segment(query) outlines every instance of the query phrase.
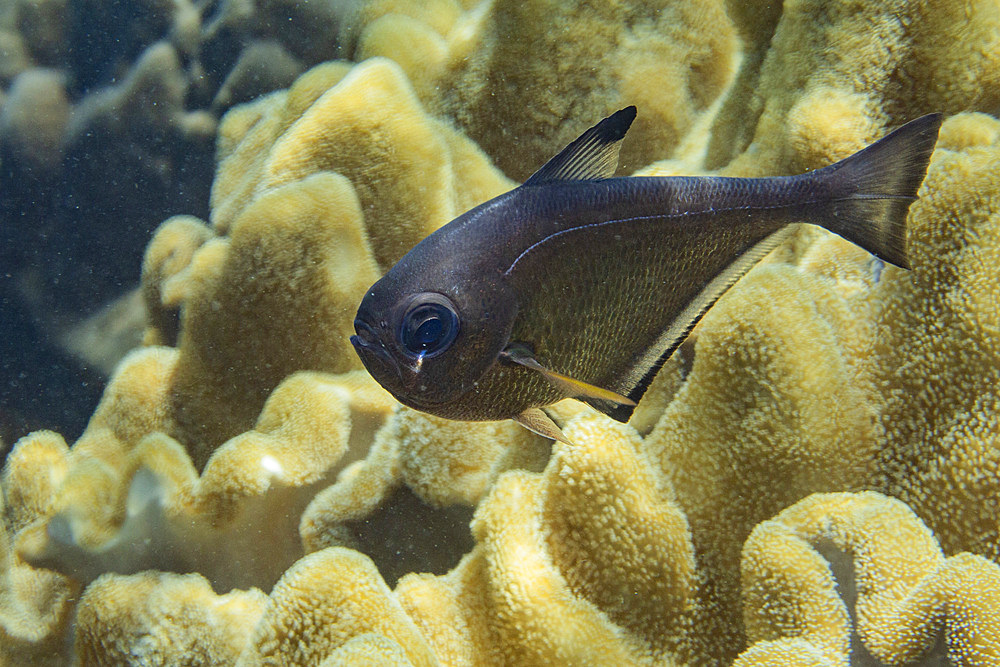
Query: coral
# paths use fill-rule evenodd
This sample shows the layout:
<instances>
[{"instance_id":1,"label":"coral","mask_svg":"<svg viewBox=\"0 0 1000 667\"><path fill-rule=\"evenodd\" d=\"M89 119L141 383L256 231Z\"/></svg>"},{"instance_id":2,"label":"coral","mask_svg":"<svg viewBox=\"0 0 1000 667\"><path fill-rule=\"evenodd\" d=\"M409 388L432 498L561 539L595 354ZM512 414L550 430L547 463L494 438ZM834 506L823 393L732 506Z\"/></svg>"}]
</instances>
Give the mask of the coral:
<instances>
[{"instance_id":1,"label":"coral","mask_svg":"<svg viewBox=\"0 0 1000 667\"><path fill-rule=\"evenodd\" d=\"M348 341L356 305L381 268L387 268L418 240L472 204L499 193L510 185L466 139L424 113L398 68L389 61L373 60L357 66L347 76L340 67L322 67L308 74L285 95L269 98L235 114L222 128L219 177L213 187L214 226L229 236L207 243L192 260L175 386L176 418L182 443L206 453L195 456L201 462L213 447L248 428L269 392L290 372L305 368L341 373L361 366ZM428 182L445 183L448 187L427 187Z\"/></svg>"},{"instance_id":2,"label":"coral","mask_svg":"<svg viewBox=\"0 0 1000 667\"><path fill-rule=\"evenodd\" d=\"M949 119L943 128L933 168L924 184L921 199L914 205L909 237L912 272L887 270L877 289L874 321L879 335L869 362L884 401L879 419L882 436L875 487L908 503L930 526L946 551L969 551L1000 560L1000 512L994 503L981 501L1000 494L1000 303L997 299L1000 261L1000 179L994 166L1000 158L1000 121L982 114L966 114Z\"/></svg>"},{"instance_id":3,"label":"coral","mask_svg":"<svg viewBox=\"0 0 1000 667\"><path fill-rule=\"evenodd\" d=\"M1000 568L994 562L966 553L945 559L929 529L902 502L873 492L854 494L841 493L812 495L757 526L743 548L742 572L745 626L752 645L734 664L743 667L754 665L807 665L866 664L875 660L882 664L937 664L946 655L950 664L989 665L1000 661L1000 618L996 613L1000 599ZM860 640L852 638L852 625Z\"/></svg>"},{"instance_id":4,"label":"coral","mask_svg":"<svg viewBox=\"0 0 1000 667\"><path fill-rule=\"evenodd\" d=\"M375 58L346 71L338 66L324 66L304 75L288 93L285 103L261 102L262 117L251 124L245 110L232 119L233 126L220 130L227 139L220 153L219 176L213 188L213 224L222 232L249 201L266 191L321 171L334 171L345 176L355 188L369 233L375 257L383 271L391 266L416 242L466 209L513 186L492 168L473 144L445 124L425 114L401 69L390 61ZM446 183L449 187L429 188L427 183Z\"/></svg>"},{"instance_id":5,"label":"coral","mask_svg":"<svg viewBox=\"0 0 1000 667\"><path fill-rule=\"evenodd\" d=\"M373 633L365 633L353 637L329 654L319 667L412 667L413 663L409 661L404 650L397 643L382 635Z\"/></svg>"},{"instance_id":6,"label":"coral","mask_svg":"<svg viewBox=\"0 0 1000 667\"><path fill-rule=\"evenodd\" d=\"M371 246L397 253L466 207L510 186L467 139L424 114L393 63L376 59L345 75L343 66L323 66L303 77L292 91L268 99L269 121L261 104L234 113L220 140L221 169L217 192L225 193L228 181L247 188L229 223L217 223L218 236L194 217L172 218L160 228L146 255L144 295L151 316L145 339L157 343L177 343L177 348L149 347L124 360L83 435L68 452L61 441L44 490L22 469L36 469L51 460L35 435L20 441L10 462L5 491L20 500L10 513L29 517L16 525L17 551L37 567L52 567L86 584L104 572L134 573L150 568L203 574L221 591L233 586L270 586L303 551L295 535L304 506L346 466L365 456L376 432L396 404L364 374L349 372L359 364L347 341L357 300L378 273ZM491 442L473 469L466 465L468 491L436 485L419 463L420 449L408 456L407 475L431 502L469 504L504 467L543 460L548 446L509 424L501 429L532 445L519 448ZM388 150L405 166L408 146L423 160L439 160L434 178L452 183L452 188L427 189L412 167L389 169L383 159ZM317 136L328 127L350 152L317 151ZM468 509L442 513L467 535ZM364 102L382 104L383 117L365 112ZM412 202L401 209L378 205L390 199ZM368 210L363 215L356 188L364 187ZM306 368L346 373L336 376L297 371ZM372 119L386 127L383 135L372 135ZM428 152L416 140L438 142ZM415 495L414 507L429 507ZM357 182L332 171L339 167Z\"/></svg>"},{"instance_id":7,"label":"coral","mask_svg":"<svg viewBox=\"0 0 1000 667\"><path fill-rule=\"evenodd\" d=\"M437 665L430 647L415 624L405 613L368 558L354 551L334 547L311 554L291 567L274 588L263 614L237 664L246 667L265 664L308 665L318 664L350 638L375 632L393 641L413 665ZM366 646L356 644L353 650L363 654Z\"/></svg>"},{"instance_id":8,"label":"coral","mask_svg":"<svg viewBox=\"0 0 1000 667\"><path fill-rule=\"evenodd\" d=\"M63 77L58 71L35 68L23 72L16 77L7 91L0 115L0 145L4 159L20 162L33 172L50 172L58 167L62 159L62 135L69 120L70 106L67 98Z\"/></svg>"},{"instance_id":9,"label":"coral","mask_svg":"<svg viewBox=\"0 0 1000 667\"><path fill-rule=\"evenodd\" d=\"M994 3L980 0L958 5L947 0L901 3L888 1L868 2L809 0L762 9L758 3L730 2L732 16L750 45L732 92L714 120L707 165L737 176L797 173L843 158L884 133L884 129L932 111L951 113L972 110L995 111L1000 103L999 13Z\"/></svg>"},{"instance_id":10,"label":"coral","mask_svg":"<svg viewBox=\"0 0 1000 667\"><path fill-rule=\"evenodd\" d=\"M185 280L191 273L187 271L196 250L212 237L212 233L202 221L192 216L174 216L162 223L147 246L142 266L142 294L147 324L144 343L148 345L176 345L179 331L180 306L186 295Z\"/></svg>"},{"instance_id":11,"label":"coral","mask_svg":"<svg viewBox=\"0 0 1000 667\"><path fill-rule=\"evenodd\" d=\"M642 110L622 150L622 163L631 170L670 155L697 120L723 92L734 73L736 57L735 31L720 2L530 3L502 1L481 4L459 17L441 9L447 3L433 3L424 14L401 8L402 3L376 3L377 10L363 15L357 57L387 56L401 63L430 107L450 117L491 156L506 174L521 181L581 132L581 117L596 118L633 103Z\"/></svg>"},{"instance_id":12,"label":"coral","mask_svg":"<svg viewBox=\"0 0 1000 667\"><path fill-rule=\"evenodd\" d=\"M191 459L178 442L164 433L170 427L161 410L162 396L145 405L136 402L136 385L164 386L175 356L154 348L133 355L112 384L87 433L69 451L58 436L37 433L18 442L5 470L4 491L15 503L11 512L19 554L36 566L47 566L86 582L107 571L130 573L150 569L202 572L221 590L234 586L269 586L302 553L297 537L299 516L318 489L331 482L341 467L363 456L376 429L392 407L391 398L359 374L337 377L305 372L291 375L271 394L254 429L225 443L213 455L199 476ZM126 413L132 422L114 417ZM158 382L149 375L162 375Z\"/></svg>"},{"instance_id":13,"label":"coral","mask_svg":"<svg viewBox=\"0 0 1000 667\"><path fill-rule=\"evenodd\" d=\"M0 338L16 341L3 353L19 363L0 366L0 429L11 443L37 425L59 429L70 438L80 435L112 365L124 356L125 349L73 344L78 323L137 284L142 250L156 224L179 211L207 218L217 119L233 105L290 85L305 68L338 55L337 28L344 3L325 0L310 3L233 1L212 3L135 0L123 8L89 0L10 0L0 10L0 161L4 205L0 213L0 299L11 306L0 320ZM32 338L51 340L51 350L21 342L27 330ZM127 319L132 342L142 327ZM65 391L65 385L90 386L92 391ZM38 389L18 381L19 376L30 376Z\"/></svg>"},{"instance_id":14,"label":"coral","mask_svg":"<svg viewBox=\"0 0 1000 667\"><path fill-rule=\"evenodd\" d=\"M263 195L244 211L227 238L209 241L194 257L190 268L190 294L184 302L185 314L171 399L178 439L187 444L199 468L222 442L248 429L269 394L285 377L301 368L343 373L359 366L347 341L352 330L353 304L377 275L362 228L361 213L354 192L343 177L321 173Z\"/></svg>"},{"instance_id":15,"label":"coral","mask_svg":"<svg viewBox=\"0 0 1000 667\"><path fill-rule=\"evenodd\" d=\"M393 582L407 572L421 569L442 573L455 564L472 545L468 529L471 512L467 508L475 506L487 493L500 473L509 469L542 470L549 456L549 442L512 423L468 423L452 422L404 408L391 417L377 436L367 457L345 469L336 482L316 495L301 517L300 533L307 552L338 545L356 548L374 559L386 581ZM440 539L440 547L427 554L420 532L432 530Z\"/></svg>"},{"instance_id":16,"label":"coral","mask_svg":"<svg viewBox=\"0 0 1000 667\"><path fill-rule=\"evenodd\" d=\"M236 591L220 596L214 594L207 581L197 574L182 575L146 572L129 576L104 575L87 588L78 606L76 622L75 653L80 665L151 664L223 665L234 664L265 607L267 597L258 590Z\"/></svg>"},{"instance_id":17,"label":"coral","mask_svg":"<svg viewBox=\"0 0 1000 667\"><path fill-rule=\"evenodd\" d=\"M447 576L408 575L400 581L395 594L427 636L442 664L649 664L675 660L685 649L683 643L694 586L694 563L687 523L676 506L658 492L649 466L638 453L639 439L632 429L587 413L572 421L565 432L576 446L558 445L542 475L518 471L503 474L479 507L472 528L479 545Z\"/></svg>"},{"instance_id":18,"label":"coral","mask_svg":"<svg viewBox=\"0 0 1000 667\"><path fill-rule=\"evenodd\" d=\"M706 591L699 624L716 630L707 634L706 652L741 645L737 625L739 598L737 575L740 547L754 525L814 491L852 488L862 483L875 449L874 415L853 351L863 350L871 334L864 321L854 319L860 311L837 293L834 283L782 263L758 267L721 300L705 318L698 339L691 373L643 445L663 481L672 488L691 525L692 536L700 566L713 583Z\"/></svg>"},{"instance_id":19,"label":"coral","mask_svg":"<svg viewBox=\"0 0 1000 667\"><path fill-rule=\"evenodd\" d=\"M215 110L226 109L236 104L252 101L264 91L272 91L285 88L292 84L304 68L300 61L288 53L280 43L271 40L251 42L241 53L239 58L222 83L210 106Z\"/></svg>"},{"instance_id":20,"label":"coral","mask_svg":"<svg viewBox=\"0 0 1000 667\"><path fill-rule=\"evenodd\" d=\"M12 490L10 468L5 470L3 482L4 495L0 501L6 512L6 521L0 521L0 664L60 665L66 663L65 635L71 623L75 600L81 586L59 573L31 567L15 553L12 533L44 509L40 507L59 468L58 460L66 447L55 434L40 434L38 438L41 455L18 470L23 478L20 488Z\"/></svg>"}]
</instances>

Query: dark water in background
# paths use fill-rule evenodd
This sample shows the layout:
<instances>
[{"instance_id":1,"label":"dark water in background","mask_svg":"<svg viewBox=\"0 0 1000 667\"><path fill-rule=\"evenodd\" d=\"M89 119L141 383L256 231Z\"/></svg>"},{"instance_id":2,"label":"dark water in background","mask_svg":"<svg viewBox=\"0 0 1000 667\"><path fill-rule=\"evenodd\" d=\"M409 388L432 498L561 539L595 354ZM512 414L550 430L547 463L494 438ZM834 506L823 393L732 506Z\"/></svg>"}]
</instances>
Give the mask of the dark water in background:
<instances>
[{"instance_id":1,"label":"dark water in background","mask_svg":"<svg viewBox=\"0 0 1000 667\"><path fill-rule=\"evenodd\" d=\"M190 214L206 219L214 163L214 123L230 106L287 85L310 64L331 58L335 45L329 39L308 41L314 52L298 52L288 18L215 26L221 5L212 1L200 7L199 39L189 49L177 35L179 5L153 12L149 4L128 0L71 0L63 11L53 13L51 4L22 3L0 6L0 30L18 34L24 55L0 48L0 442L0 461L19 436L40 428L56 429L70 443L82 432L107 382L105 373L63 349L59 342L67 329L138 285L143 251L157 225L174 214ZM4 130L4 108L19 77L41 72L61 80L60 96L71 111L58 145L48 147L57 159L37 160L23 132ZM281 32L288 47L269 42L281 65L248 72L221 100L217 95L244 52ZM141 60L157 49L177 66L140 77ZM296 23L331 31L332 21ZM202 131L191 131L191 118L204 120Z\"/></svg>"},{"instance_id":2,"label":"dark water in background","mask_svg":"<svg viewBox=\"0 0 1000 667\"><path fill-rule=\"evenodd\" d=\"M44 427L59 431L70 441L80 434L101 393L105 379L100 372L62 350L56 341L59 324L80 320L138 284L142 256L153 229L168 216L183 212L206 217L212 165L211 145L188 155L171 155L171 147L154 140L146 145L122 144L120 138L96 128L66 147L61 170L35 178L28 164L0 148L0 268L0 436L8 447L28 430Z\"/></svg>"}]
</instances>

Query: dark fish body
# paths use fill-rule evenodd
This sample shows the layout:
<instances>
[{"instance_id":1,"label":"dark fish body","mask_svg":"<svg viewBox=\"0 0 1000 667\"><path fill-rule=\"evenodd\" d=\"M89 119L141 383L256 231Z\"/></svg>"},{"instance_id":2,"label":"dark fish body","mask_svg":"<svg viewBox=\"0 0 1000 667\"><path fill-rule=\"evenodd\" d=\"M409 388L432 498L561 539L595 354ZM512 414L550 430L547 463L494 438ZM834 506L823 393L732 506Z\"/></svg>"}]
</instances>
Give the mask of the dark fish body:
<instances>
[{"instance_id":1,"label":"dark fish body","mask_svg":"<svg viewBox=\"0 0 1000 667\"><path fill-rule=\"evenodd\" d=\"M443 417L466 420L516 419L549 436L560 437L539 409L573 394L620 421L626 421L658 369L720 295L801 222L820 225L856 243L889 262L905 267L905 217L926 171L941 117L922 117L840 163L799 176L750 179L703 177L602 177L614 172L618 143L635 114L632 107L606 119L560 153L525 184L463 214L422 241L369 290L359 310L353 342L370 373L404 404Z\"/></svg>"}]
</instances>

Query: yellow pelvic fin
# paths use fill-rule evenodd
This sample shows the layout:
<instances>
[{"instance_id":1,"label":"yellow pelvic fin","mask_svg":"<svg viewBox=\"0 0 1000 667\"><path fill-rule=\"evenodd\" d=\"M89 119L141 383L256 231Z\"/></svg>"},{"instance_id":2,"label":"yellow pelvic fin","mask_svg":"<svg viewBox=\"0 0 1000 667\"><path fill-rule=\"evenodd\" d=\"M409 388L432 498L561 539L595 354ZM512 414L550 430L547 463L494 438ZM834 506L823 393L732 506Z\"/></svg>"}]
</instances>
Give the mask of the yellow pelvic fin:
<instances>
[{"instance_id":1,"label":"yellow pelvic fin","mask_svg":"<svg viewBox=\"0 0 1000 667\"><path fill-rule=\"evenodd\" d=\"M599 399L623 405L634 406L637 404L627 397L610 390L602 388L548 369L541 365L530 353L527 349L520 346L511 346L504 351L504 355L510 360L540 373L555 387L564 393L565 397Z\"/></svg>"},{"instance_id":2,"label":"yellow pelvic fin","mask_svg":"<svg viewBox=\"0 0 1000 667\"><path fill-rule=\"evenodd\" d=\"M514 418L514 420L529 430L539 435L570 445L573 445L563 434L559 428L545 412L538 408L529 408Z\"/></svg>"}]
</instances>

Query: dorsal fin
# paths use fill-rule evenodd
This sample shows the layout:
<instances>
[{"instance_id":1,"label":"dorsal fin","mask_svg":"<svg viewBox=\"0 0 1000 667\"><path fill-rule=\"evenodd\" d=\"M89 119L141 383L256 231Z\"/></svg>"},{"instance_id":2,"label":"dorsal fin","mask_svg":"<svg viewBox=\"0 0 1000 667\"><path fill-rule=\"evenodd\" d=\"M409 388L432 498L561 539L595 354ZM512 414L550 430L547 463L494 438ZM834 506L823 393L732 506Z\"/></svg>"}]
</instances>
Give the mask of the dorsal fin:
<instances>
[{"instance_id":1,"label":"dorsal fin","mask_svg":"<svg viewBox=\"0 0 1000 667\"><path fill-rule=\"evenodd\" d=\"M558 181L576 181L602 179L612 177L617 169L620 143L636 116L636 106L628 106L606 118L584 133L546 163L526 181L524 185L536 185Z\"/></svg>"}]
</instances>

